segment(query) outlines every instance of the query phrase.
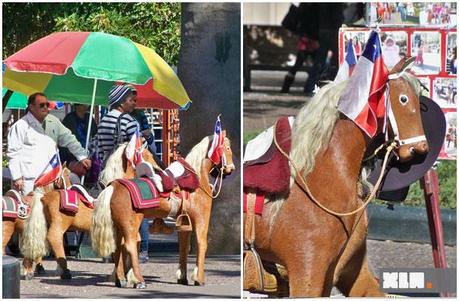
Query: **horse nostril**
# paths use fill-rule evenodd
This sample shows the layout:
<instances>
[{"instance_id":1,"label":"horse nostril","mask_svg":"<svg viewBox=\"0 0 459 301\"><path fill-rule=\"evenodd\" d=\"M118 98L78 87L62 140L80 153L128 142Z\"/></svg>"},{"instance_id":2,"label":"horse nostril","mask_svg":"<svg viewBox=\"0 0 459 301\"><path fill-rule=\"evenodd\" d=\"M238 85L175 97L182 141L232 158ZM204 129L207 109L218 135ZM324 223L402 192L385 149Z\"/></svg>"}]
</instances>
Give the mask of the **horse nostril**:
<instances>
[{"instance_id":1,"label":"horse nostril","mask_svg":"<svg viewBox=\"0 0 459 301\"><path fill-rule=\"evenodd\" d=\"M411 155L415 155L416 151L415 147L411 147L410 146L409 151Z\"/></svg>"}]
</instances>

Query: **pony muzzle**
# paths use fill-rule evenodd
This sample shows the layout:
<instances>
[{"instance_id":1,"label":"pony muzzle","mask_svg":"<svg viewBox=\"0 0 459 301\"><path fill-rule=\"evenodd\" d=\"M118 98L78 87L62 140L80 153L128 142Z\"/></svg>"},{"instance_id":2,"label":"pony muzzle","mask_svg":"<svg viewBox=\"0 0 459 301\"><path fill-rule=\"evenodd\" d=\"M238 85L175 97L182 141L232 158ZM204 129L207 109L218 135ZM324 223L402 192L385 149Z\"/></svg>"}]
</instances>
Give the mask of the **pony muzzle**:
<instances>
[{"instance_id":1,"label":"pony muzzle","mask_svg":"<svg viewBox=\"0 0 459 301\"><path fill-rule=\"evenodd\" d=\"M426 154L429 150L429 146L427 141L422 141L418 142L409 144L406 144L399 146L398 151L399 160L402 162L406 162L410 160L417 155L421 155Z\"/></svg>"}]
</instances>

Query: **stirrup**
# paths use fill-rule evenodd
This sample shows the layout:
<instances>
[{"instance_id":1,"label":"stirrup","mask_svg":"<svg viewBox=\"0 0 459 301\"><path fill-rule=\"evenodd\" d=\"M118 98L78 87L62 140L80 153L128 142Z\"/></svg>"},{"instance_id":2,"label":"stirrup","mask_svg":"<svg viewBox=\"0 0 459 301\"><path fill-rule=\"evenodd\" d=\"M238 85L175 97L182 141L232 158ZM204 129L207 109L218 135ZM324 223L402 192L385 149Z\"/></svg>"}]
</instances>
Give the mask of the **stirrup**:
<instances>
[{"instance_id":1,"label":"stirrup","mask_svg":"<svg viewBox=\"0 0 459 301\"><path fill-rule=\"evenodd\" d=\"M181 214L177 217L176 224L176 230L179 232L188 232L192 231L192 226L190 218L188 214L187 212Z\"/></svg>"}]
</instances>

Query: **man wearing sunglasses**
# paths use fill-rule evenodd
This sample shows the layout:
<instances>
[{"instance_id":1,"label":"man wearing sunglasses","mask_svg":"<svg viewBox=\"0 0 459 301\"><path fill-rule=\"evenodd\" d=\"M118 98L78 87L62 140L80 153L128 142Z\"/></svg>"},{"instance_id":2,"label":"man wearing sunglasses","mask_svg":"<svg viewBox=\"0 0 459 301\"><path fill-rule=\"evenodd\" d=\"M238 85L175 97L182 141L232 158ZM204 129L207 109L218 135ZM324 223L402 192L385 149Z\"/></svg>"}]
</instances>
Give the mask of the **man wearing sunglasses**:
<instances>
[{"instance_id":1,"label":"man wearing sunglasses","mask_svg":"<svg viewBox=\"0 0 459 301\"><path fill-rule=\"evenodd\" d=\"M9 160L9 167L12 178L12 188L25 194L33 190L35 180L43 171L52 157L57 153L57 146L66 147L77 159L82 166L87 170L91 167L91 162L88 158L88 153L81 145L71 131L64 126L57 117L49 114L49 103L45 94L41 93L35 93L29 96L28 101L27 114L15 123L11 128L8 134L8 139L7 156Z\"/></svg>"}]
</instances>

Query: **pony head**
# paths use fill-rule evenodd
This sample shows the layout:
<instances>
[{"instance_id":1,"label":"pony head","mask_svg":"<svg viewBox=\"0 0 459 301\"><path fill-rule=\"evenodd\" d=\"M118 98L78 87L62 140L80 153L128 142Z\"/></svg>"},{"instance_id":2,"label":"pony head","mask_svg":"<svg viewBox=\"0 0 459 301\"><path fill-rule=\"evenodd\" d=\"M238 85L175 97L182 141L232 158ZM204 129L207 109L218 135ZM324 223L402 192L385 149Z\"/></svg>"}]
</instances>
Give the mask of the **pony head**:
<instances>
[{"instance_id":1,"label":"pony head","mask_svg":"<svg viewBox=\"0 0 459 301\"><path fill-rule=\"evenodd\" d=\"M425 135L421 117L419 96L421 91L421 87L418 78L407 72L411 67L415 58L404 58L390 71L389 80L389 99L391 107L389 114L390 130L398 144L397 153L401 162L409 161L416 154L424 154L428 152L429 148Z\"/></svg>"},{"instance_id":2,"label":"pony head","mask_svg":"<svg viewBox=\"0 0 459 301\"><path fill-rule=\"evenodd\" d=\"M222 144L223 152L220 164L224 174L230 174L234 169L235 171L235 165L233 161L233 155L231 147L231 143L230 139L226 136L226 130L223 130L222 132L224 139L223 146Z\"/></svg>"}]
</instances>

